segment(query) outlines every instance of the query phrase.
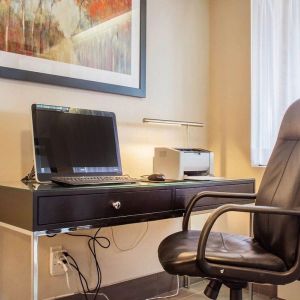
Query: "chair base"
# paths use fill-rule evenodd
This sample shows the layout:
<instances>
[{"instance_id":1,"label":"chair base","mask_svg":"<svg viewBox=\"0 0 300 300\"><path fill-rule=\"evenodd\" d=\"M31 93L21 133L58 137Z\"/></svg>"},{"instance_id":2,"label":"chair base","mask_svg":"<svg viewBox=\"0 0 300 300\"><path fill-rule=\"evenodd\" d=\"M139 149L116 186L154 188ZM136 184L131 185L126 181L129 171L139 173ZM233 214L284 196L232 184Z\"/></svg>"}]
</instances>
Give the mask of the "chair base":
<instances>
[{"instance_id":1,"label":"chair base","mask_svg":"<svg viewBox=\"0 0 300 300\"><path fill-rule=\"evenodd\" d=\"M216 300L218 297L219 292L222 285L223 284L225 284L230 290L230 300L242 300L242 289L246 287L248 283L240 282L223 282L215 279L211 279L204 292L204 293L209 299Z\"/></svg>"},{"instance_id":2,"label":"chair base","mask_svg":"<svg viewBox=\"0 0 300 300\"><path fill-rule=\"evenodd\" d=\"M242 288L240 289L230 289L230 300L242 300L243 296L242 298Z\"/></svg>"},{"instance_id":3,"label":"chair base","mask_svg":"<svg viewBox=\"0 0 300 300\"><path fill-rule=\"evenodd\" d=\"M242 282L227 282L223 283L230 289L230 300L242 300L243 296L242 297L242 292L243 288L246 288L247 284L248 283Z\"/></svg>"},{"instance_id":4,"label":"chair base","mask_svg":"<svg viewBox=\"0 0 300 300\"><path fill-rule=\"evenodd\" d=\"M217 299L221 286L222 286L222 282L217 280L213 280L215 279L211 280L210 281L205 290L204 293L208 298L213 300Z\"/></svg>"}]
</instances>

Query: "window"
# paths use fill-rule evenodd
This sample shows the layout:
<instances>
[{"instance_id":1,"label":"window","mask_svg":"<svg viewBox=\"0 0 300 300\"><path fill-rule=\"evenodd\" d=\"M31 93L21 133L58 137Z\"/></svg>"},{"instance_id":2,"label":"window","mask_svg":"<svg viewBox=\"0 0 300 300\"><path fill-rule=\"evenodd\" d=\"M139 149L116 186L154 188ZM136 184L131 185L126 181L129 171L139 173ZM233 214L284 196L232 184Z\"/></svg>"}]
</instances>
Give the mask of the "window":
<instances>
[{"instance_id":1,"label":"window","mask_svg":"<svg viewBox=\"0 0 300 300\"><path fill-rule=\"evenodd\" d=\"M252 0L252 47L251 51L252 59L252 110L251 114L252 118L251 123L251 160L253 165L266 165L276 140L280 124L284 113L288 106L300 97L300 0Z\"/></svg>"}]
</instances>

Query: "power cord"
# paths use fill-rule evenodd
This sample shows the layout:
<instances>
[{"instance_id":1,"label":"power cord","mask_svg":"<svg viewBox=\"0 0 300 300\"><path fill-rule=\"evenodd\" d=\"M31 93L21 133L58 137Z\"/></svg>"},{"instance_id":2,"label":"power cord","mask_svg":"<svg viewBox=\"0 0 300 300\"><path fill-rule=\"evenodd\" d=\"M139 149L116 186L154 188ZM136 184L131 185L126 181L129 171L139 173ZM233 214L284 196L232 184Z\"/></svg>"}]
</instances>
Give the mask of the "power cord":
<instances>
[{"instance_id":1,"label":"power cord","mask_svg":"<svg viewBox=\"0 0 300 300\"><path fill-rule=\"evenodd\" d=\"M88 237L88 246L93 258L94 258L97 276L97 283L95 288L91 289L88 285L87 281L85 277L80 270L78 265L75 259L68 253L64 253L66 257L70 257L72 261L71 265L78 274L84 295L86 300L88 300L88 294L93 294L94 296L93 300L96 300L97 296L102 296L108 299L106 295L100 292L99 294L102 281L102 275L99 263L97 257L96 249L96 245L98 245L102 248L106 249L110 247L110 240L103 236L97 236L101 228L99 228L94 235L82 234L78 234L66 233L66 235L77 237ZM104 240L106 244L102 244Z\"/></svg>"},{"instance_id":2,"label":"power cord","mask_svg":"<svg viewBox=\"0 0 300 300\"><path fill-rule=\"evenodd\" d=\"M69 290L71 290L69 278L68 273L68 268L66 264L63 260L59 260L58 263L59 264L63 267L66 277L66 283Z\"/></svg>"},{"instance_id":3,"label":"power cord","mask_svg":"<svg viewBox=\"0 0 300 300\"><path fill-rule=\"evenodd\" d=\"M94 235L82 234L64 233L67 235L74 237L88 237L88 246L91 253L94 259L96 268L97 276L97 282L96 287L92 289L89 287L87 279L81 271L74 257L64 250L61 262L63 266L66 275L66 279L68 288L70 289L70 284L68 274L67 275L68 270L67 265L71 268L69 269L77 272L82 290L77 292L84 295L85 300L89 300L88 295L94 295L93 300L97 300L97 296L101 296L108 300L109 300L108 296L104 293L100 293L100 289L102 280L102 276L100 266L97 258L96 249L96 244L105 249L109 248L111 244L110 240L106 237L97 235L102 228L98 228ZM130 248L124 249L121 248L116 244L113 228L111 227L113 241L116 247L121 251L128 251L136 247L142 240L145 236L149 228L149 222L146 223L146 228L141 237L136 240ZM179 277L177 274L177 288L175 293L165 296L160 296L144 299L147 300L166 299L170 298L175 297L179 294L180 284ZM106 244L101 243L105 240ZM69 257L70 258L72 262L69 261Z\"/></svg>"},{"instance_id":4,"label":"power cord","mask_svg":"<svg viewBox=\"0 0 300 300\"><path fill-rule=\"evenodd\" d=\"M26 184L27 183L37 182L36 181L35 170L34 165L31 170L26 176L21 179L22 182Z\"/></svg>"},{"instance_id":5,"label":"power cord","mask_svg":"<svg viewBox=\"0 0 300 300\"><path fill-rule=\"evenodd\" d=\"M149 222L146 222L146 227L144 231L141 236L137 238L137 239L130 247L125 249L120 247L116 241L115 235L113 227L111 227L112 239L116 248L120 251L122 252L126 252L131 250L135 248L139 245L146 235L147 231L148 233L149 226Z\"/></svg>"},{"instance_id":6,"label":"power cord","mask_svg":"<svg viewBox=\"0 0 300 300\"><path fill-rule=\"evenodd\" d=\"M68 252L64 252L64 257L66 257L66 261L62 261L65 263L67 263L76 271L77 271L79 279L81 285L82 291L81 293L84 295L86 300L88 300L87 292L89 291L89 287L86 279L84 275L82 274L76 261ZM68 257L69 258L74 262L72 263L68 261Z\"/></svg>"}]
</instances>

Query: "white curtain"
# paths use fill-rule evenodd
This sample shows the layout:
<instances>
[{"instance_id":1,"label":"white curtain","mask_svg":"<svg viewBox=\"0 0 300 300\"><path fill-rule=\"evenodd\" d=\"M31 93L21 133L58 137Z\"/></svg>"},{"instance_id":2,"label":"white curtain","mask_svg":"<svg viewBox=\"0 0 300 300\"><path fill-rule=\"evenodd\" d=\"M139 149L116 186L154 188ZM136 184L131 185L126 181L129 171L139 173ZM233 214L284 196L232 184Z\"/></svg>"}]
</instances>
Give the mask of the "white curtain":
<instances>
[{"instance_id":1,"label":"white curtain","mask_svg":"<svg viewBox=\"0 0 300 300\"><path fill-rule=\"evenodd\" d=\"M266 165L277 137L280 124L284 113L286 109L291 103L300 98L300 0L252 0L252 41L251 45L252 65L252 82L251 143L251 160L253 165Z\"/></svg>"}]
</instances>

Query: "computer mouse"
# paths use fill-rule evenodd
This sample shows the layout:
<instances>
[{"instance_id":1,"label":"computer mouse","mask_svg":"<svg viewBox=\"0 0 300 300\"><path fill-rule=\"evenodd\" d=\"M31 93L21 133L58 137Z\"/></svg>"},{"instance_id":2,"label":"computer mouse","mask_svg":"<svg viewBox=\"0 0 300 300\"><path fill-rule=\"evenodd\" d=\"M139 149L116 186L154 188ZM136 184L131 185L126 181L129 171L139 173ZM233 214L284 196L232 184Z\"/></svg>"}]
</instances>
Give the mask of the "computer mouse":
<instances>
[{"instance_id":1,"label":"computer mouse","mask_svg":"<svg viewBox=\"0 0 300 300\"><path fill-rule=\"evenodd\" d=\"M148 176L148 180L151 181L165 181L165 175L157 173L158 174L152 174Z\"/></svg>"}]
</instances>

